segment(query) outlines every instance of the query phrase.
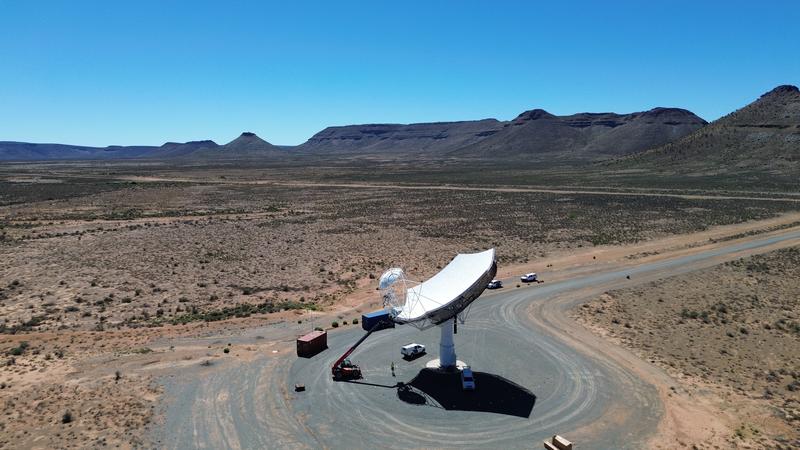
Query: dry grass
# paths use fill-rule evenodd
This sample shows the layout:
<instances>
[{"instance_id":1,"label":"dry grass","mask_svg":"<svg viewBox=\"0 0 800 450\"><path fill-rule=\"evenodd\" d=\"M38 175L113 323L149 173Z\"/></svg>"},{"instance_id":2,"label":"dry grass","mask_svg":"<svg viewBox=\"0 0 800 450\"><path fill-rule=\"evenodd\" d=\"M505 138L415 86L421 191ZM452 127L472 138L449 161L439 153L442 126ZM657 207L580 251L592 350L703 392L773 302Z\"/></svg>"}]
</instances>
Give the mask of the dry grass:
<instances>
[{"instance_id":1,"label":"dry grass","mask_svg":"<svg viewBox=\"0 0 800 450\"><path fill-rule=\"evenodd\" d=\"M152 419L158 390L150 386L148 381L139 378L123 377L116 381L113 377L105 377L90 383L35 383L12 393L4 392L0 399L0 411L4 415L0 421L0 448L46 448L95 447L99 448L114 447L141 447L144 443L139 433ZM6 387L7 391L15 388Z\"/></svg>"},{"instance_id":2,"label":"dry grass","mask_svg":"<svg viewBox=\"0 0 800 450\"><path fill-rule=\"evenodd\" d=\"M149 361L162 361L164 365L193 364L223 355L223 349L201 349L187 362L167 350L143 353L161 339L175 334L196 336L229 327L229 323L205 323L223 318L256 316L234 322L242 326L281 321L296 323L298 308L330 310L357 288L360 296L372 289L384 268L400 265L418 280L431 275L456 253L496 246L501 265L530 262L554 252L610 243L626 243L777 215L795 207L785 202L690 200L652 197L508 192L291 187L240 182L265 179L302 180L302 171L197 168L178 171L155 167L162 175L189 178L188 182L122 179L143 172L141 167L78 164L70 165L24 165L0 170L0 250L0 388L0 441L14 447L147 446L142 436L158 394L150 385ZM111 362L130 365L118 381ZM306 179L319 179L319 174L309 168ZM68 409L73 420L62 423Z\"/></svg>"}]
</instances>

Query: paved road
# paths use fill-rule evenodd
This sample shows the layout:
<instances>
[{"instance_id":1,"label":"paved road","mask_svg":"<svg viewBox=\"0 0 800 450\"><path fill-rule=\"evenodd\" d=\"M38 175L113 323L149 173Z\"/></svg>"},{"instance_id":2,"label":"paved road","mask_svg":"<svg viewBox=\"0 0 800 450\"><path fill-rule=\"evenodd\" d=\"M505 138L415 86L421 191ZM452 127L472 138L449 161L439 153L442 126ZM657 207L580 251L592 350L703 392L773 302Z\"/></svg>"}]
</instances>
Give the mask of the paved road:
<instances>
[{"instance_id":1,"label":"paved road","mask_svg":"<svg viewBox=\"0 0 800 450\"><path fill-rule=\"evenodd\" d=\"M330 333L328 350L311 359L265 356L254 361L216 368L188 377L170 380L166 385L169 399L165 413L165 426L156 437L166 448L290 448L463 447L524 448L539 447L538 441L557 432L580 438L587 448L639 448L654 431L664 410L654 387L637 378L629 369L574 349L529 315L533 305L548 305L555 298L570 298L567 294L608 288L683 273L744 254L768 250L773 246L800 245L800 229L742 242L732 241L711 249L699 249L691 255L579 276L564 281L486 294L473 305L467 323L459 328L456 340L457 356L475 369L478 397L452 405L447 382L438 379L441 387L400 391L397 382L412 383L426 362L436 356L438 329L420 331L408 326L377 332L359 348L352 358L364 368L366 384L336 383L330 379L329 365L364 332L354 327ZM399 358L399 346L412 341L427 344L432 354L409 363ZM533 409L520 411L510 399L518 399L517 405L533 399ZM306 383L307 392L296 393L290 388L295 383ZM574 300L557 303L564 310L582 298L575 293ZM396 365L396 378L389 373L392 360ZM481 390L481 386L492 390L493 398Z\"/></svg>"}]
</instances>

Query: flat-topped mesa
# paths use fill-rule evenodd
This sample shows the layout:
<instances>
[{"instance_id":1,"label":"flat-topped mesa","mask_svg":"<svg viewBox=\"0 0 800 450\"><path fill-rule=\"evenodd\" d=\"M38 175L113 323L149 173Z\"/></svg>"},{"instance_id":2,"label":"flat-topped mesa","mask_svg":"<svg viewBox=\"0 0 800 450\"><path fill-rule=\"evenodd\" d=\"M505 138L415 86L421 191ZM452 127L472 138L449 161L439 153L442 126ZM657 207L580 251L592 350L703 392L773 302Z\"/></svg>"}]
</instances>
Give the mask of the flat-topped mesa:
<instances>
[{"instance_id":1,"label":"flat-topped mesa","mask_svg":"<svg viewBox=\"0 0 800 450\"><path fill-rule=\"evenodd\" d=\"M167 142L161 145L161 148L175 147L182 146L190 146L199 148L202 147L210 147L208 148L219 146L216 142L212 140L197 140L195 141L188 141L184 143L176 142Z\"/></svg>"},{"instance_id":2,"label":"flat-topped mesa","mask_svg":"<svg viewBox=\"0 0 800 450\"><path fill-rule=\"evenodd\" d=\"M428 155L439 154L468 145L496 132L503 127L500 121L493 119L471 121L398 124L368 124L328 127L312 136L308 141L299 147L299 152L316 153L389 153L396 154L400 152L419 153Z\"/></svg>"},{"instance_id":3,"label":"flat-topped mesa","mask_svg":"<svg viewBox=\"0 0 800 450\"><path fill-rule=\"evenodd\" d=\"M565 116L556 116L542 109L527 110L515 118L510 124L516 126L523 125L535 121L546 121L577 128L584 128L592 126L603 126L613 128L635 120L644 120L648 123L661 123L669 125L688 124L701 126L706 124L706 121L687 110L678 108L657 107L650 110L625 114L619 114L611 112L603 112L599 113L583 112Z\"/></svg>"},{"instance_id":4,"label":"flat-topped mesa","mask_svg":"<svg viewBox=\"0 0 800 450\"><path fill-rule=\"evenodd\" d=\"M552 157L579 159L599 159L634 153L665 144L688 134L705 125L705 121L687 110L676 108L654 108L650 110L625 114L609 112L592 113L584 112L559 117L540 108L526 111L505 124L501 131L454 153L463 156L502 158L515 158L546 154Z\"/></svg>"},{"instance_id":5,"label":"flat-topped mesa","mask_svg":"<svg viewBox=\"0 0 800 450\"><path fill-rule=\"evenodd\" d=\"M630 115L634 118L641 118L646 120L669 125L685 124L689 124L702 126L708 123L690 111L685 109L669 107L657 107L650 110L639 113L634 113Z\"/></svg>"}]
</instances>

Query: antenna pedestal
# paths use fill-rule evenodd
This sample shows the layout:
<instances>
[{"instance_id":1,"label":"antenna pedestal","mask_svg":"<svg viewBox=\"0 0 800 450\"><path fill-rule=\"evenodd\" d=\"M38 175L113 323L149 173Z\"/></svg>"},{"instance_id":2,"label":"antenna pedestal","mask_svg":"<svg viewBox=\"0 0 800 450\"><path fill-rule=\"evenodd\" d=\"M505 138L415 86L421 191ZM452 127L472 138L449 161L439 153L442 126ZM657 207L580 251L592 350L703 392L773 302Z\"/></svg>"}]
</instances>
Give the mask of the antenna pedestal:
<instances>
[{"instance_id":1,"label":"antenna pedestal","mask_svg":"<svg viewBox=\"0 0 800 450\"><path fill-rule=\"evenodd\" d=\"M455 369L457 362L454 341L454 323L455 319L451 317L451 319L439 325L441 330L439 364L441 369Z\"/></svg>"}]
</instances>

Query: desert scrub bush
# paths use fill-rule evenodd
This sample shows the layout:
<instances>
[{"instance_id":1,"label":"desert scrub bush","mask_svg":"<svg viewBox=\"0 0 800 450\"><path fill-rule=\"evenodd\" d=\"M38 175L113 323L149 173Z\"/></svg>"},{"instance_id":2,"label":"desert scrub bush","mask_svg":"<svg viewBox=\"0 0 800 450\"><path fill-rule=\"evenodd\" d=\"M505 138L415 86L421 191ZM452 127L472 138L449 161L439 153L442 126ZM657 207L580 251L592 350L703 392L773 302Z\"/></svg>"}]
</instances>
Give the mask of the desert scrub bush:
<instances>
[{"instance_id":1,"label":"desert scrub bush","mask_svg":"<svg viewBox=\"0 0 800 450\"><path fill-rule=\"evenodd\" d=\"M337 321L333 321L331 324L331 325L333 328L337 328L339 327L339 323Z\"/></svg>"},{"instance_id":2,"label":"desert scrub bush","mask_svg":"<svg viewBox=\"0 0 800 450\"><path fill-rule=\"evenodd\" d=\"M781 331L794 333L800 335L800 322L791 321L784 318L781 318L774 322L773 327Z\"/></svg>"},{"instance_id":3,"label":"desert scrub bush","mask_svg":"<svg viewBox=\"0 0 800 450\"><path fill-rule=\"evenodd\" d=\"M687 308L683 308L680 314L682 318L687 319L697 319L700 315L700 313L696 311L690 310Z\"/></svg>"},{"instance_id":4,"label":"desert scrub bush","mask_svg":"<svg viewBox=\"0 0 800 450\"><path fill-rule=\"evenodd\" d=\"M26 341L21 341L19 345L10 349L8 352L9 355L14 356L21 356L26 350L29 346L29 343Z\"/></svg>"},{"instance_id":5,"label":"desert scrub bush","mask_svg":"<svg viewBox=\"0 0 800 450\"><path fill-rule=\"evenodd\" d=\"M62 424L67 424L72 422L73 421L73 417L70 411L66 410L62 416L61 420Z\"/></svg>"},{"instance_id":6,"label":"desert scrub bush","mask_svg":"<svg viewBox=\"0 0 800 450\"><path fill-rule=\"evenodd\" d=\"M357 324L359 323L359 319L358 318L354 318L352 321L353 324Z\"/></svg>"},{"instance_id":7,"label":"desert scrub bush","mask_svg":"<svg viewBox=\"0 0 800 450\"><path fill-rule=\"evenodd\" d=\"M319 308L313 304L302 304L298 302L290 301L273 302L268 301L258 304L241 303L235 306L209 311L200 311L193 307L192 312L173 317L172 319L166 320L159 318L155 319L152 323L157 325L163 321L173 324L183 324L198 321L204 321L208 322L224 320L234 317L248 317L253 314L257 314L272 313L287 310L296 310L303 309L315 311Z\"/></svg>"}]
</instances>

